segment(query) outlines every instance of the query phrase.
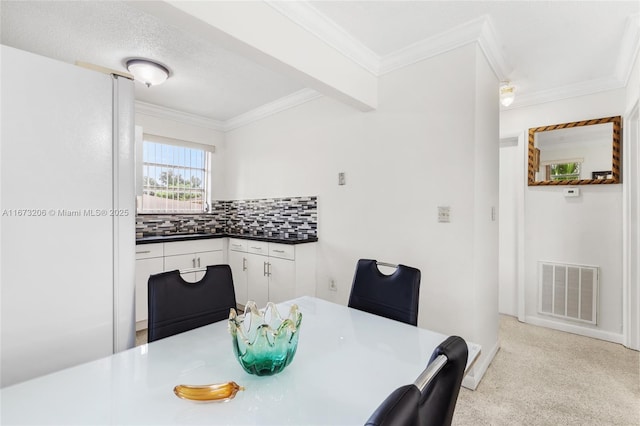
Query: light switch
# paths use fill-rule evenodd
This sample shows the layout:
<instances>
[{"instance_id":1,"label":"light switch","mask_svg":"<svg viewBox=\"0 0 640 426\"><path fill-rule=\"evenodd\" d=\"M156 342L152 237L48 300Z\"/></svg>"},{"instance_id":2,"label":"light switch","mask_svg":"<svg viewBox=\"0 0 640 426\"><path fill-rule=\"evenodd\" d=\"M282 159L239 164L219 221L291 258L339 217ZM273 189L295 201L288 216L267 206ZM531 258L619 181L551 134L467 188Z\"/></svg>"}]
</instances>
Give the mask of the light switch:
<instances>
[{"instance_id":1,"label":"light switch","mask_svg":"<svg viewBox=\"0 0 640 426\"><path fill-rule=\"evenodd\" d=\"M338 180L338 184L340 185L344 185L346 184L345 173L343 172L339 172Z\"/></svg>"},{"instance_id":2,"label":"light switch","mask_svg":"<svg viewBox=\"0 0 640 426\"><path fill-rule=\"evenodd\" d=\"M448 206L438 206L438 222L441 223L449 223L450 221L450 207Z\"/></svg>"}]
</instances>

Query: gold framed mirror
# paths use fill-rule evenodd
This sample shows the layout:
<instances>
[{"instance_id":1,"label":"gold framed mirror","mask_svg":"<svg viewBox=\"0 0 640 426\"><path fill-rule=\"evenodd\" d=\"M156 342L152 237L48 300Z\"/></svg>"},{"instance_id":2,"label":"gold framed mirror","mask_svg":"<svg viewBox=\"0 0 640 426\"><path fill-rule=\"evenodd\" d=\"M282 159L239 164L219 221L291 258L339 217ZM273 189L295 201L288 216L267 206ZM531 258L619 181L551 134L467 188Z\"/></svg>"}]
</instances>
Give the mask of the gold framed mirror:
<instances>
[{"instance_id":1,"label":"gold framed mirror","mask_svg":"<svg viewBox=\"0 0 640 426\"><path fill-rule=\"evenodd\" d=\"M621 154L621 116L609 117L530 128L528 134L528 186L549 185L617 184L621 182L621 172L620 168Z\"/></svg>"}]
</instances>

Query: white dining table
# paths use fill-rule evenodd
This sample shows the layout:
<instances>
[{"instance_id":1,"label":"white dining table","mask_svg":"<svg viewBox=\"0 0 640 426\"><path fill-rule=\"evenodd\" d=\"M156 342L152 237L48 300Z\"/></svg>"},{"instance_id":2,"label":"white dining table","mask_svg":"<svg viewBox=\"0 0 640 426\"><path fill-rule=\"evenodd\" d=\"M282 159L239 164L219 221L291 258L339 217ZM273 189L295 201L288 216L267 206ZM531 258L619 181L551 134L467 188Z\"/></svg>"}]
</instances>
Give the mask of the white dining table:
<instances>
[{"instance_id":1,"label":"white dining table","mask_svg":"<svg viewBox=\"0 0 640 426\"><path fill-rule=\"evenodd\" d=\"M1 425L35 424L42 425L362 425L385 398L397 387L413 382L426 366L433 351L448 336L312 297L301 297L278 305L278 309L284 317L293 303L297 304L303 316L297 352L291 364L278 375L259 377L245 373L234 356L226 320L117 353L111 356L17 384L0 390ZM195 402L178 398L173 392L174 385L223 383L233 380L246 389L227 402ZM470 366L480 353L480 345L468 343Z\"/></svg>"}]
</instances>

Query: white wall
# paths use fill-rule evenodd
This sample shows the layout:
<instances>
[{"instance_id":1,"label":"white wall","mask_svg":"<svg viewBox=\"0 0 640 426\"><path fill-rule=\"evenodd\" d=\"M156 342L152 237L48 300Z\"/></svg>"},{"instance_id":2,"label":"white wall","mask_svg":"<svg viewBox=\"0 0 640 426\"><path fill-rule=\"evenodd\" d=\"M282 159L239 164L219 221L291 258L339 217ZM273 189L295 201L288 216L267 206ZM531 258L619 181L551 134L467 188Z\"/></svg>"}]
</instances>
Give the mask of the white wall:
<instances>
[{"instance_id":1,"label":"white wall","mask_svg":"<svg viewBox=\"0 0 640 426\"><path fill-rule=\"evenodd\" d=\"M517 260L518 250L517 241L518 209L518 185L522 184L515 177L520 163L518 155L518 138L505 138L500 141L499 200L499 305L498 312L517 317Z\"/></svg>"},{"instance_id":2,"label":"white wall","mask_svg":"<svg viewBox=\"0 0 640 426\"><path fill-rule=\"evenodd\" d=\"M490 205L497 206L498 134L497 82L476 46L469 45L382 76L379 82L379 109L365 114L328 98L321 98L227 133L226 138L227 198L250 198L295 195L317 195L319 206L317 296L346 304L357 258L370 258L416 266L422 271L419 325L448 334L457 334L482 346L485 361L497 343L497 222L490 222ZM437 206L451 206L451 224L437 224ZM346 186L338 186L338 172L346 172ZM338 292L328 291L329 279L336 279Z\"/></svg>"},{"instance_id":3,"label":"white wall","mask_svg":"<svg viewBox=\"0 0 640 426\"><path fill-rule=\"evenodd\" d=\"M625 111L630 111L634 106L640 97L640 52L636 51L636 55L628 83L627 82L626 95Z\"/></svg>"},{"instance_id":4,"label":"white wall","mask_svg":"<svg viewBox=\"0 0 640 426\"><path fill-rule=\"evenodd\" d=\"M212 145L216 147L212 159L212 199L226 199L222 194L226 193L224 182L225 166L224 158L225 146L225 137L224 133L213 129L166 118L161 118L148 114L136 112L135 117L135 125L143 127L143 132L165 137L177 139L208 145Z\"/></svg>"},{"instance_id":5,"label":"white wall","mask_svg":"<svg viewBox=\"0 0 640 426\"><path fill-rule=\"evenodd\" d=\"M525 222L524 255L525 316L528 322L541 323L615 341L621 338L622 324L622 185L594 185L580 186L581 195L577 198L563 198L561 187L528 187L523 180L525 196L524 217L519 218ZM537 263L541 260L564 262L600 266L600 286L599 321L595 327L552 318L537 314ZM502 111L500 134L509 136L521 134L532 127L623 114L625 106L625 89L620 89L581 97L527 107Z\"/></svg>"},{"instance_id":6,"label":"white wall","mask_svg":"<svg viewBox=\"0 0 640 426\"><path fill-rule=\"evenodd\" d=\"M624 119L622 159L623 163L623 217L626 222L623 230L624 246L623 253L625 254L623 275L627 291L622 294L626 297L624 309L627 326L625 333L625 345L640 351L640 173L640 111L640 60L637 54L630 80L627 86L625 115Z\"/></svg>"},{"instance_id":7,"label":"white wall","mask_svg":"<svg viewBox=\"0 0 640 426\"><path fill-rule=\"evenodd\" d=\"M474 188L473 225L473 282L471 290L475 293L472 305L474 312L472 322L474 329L473 337L483 344L483 354L476 367L469 373L474 377L481 378L498 349L498 227L499 155L499 111L498 82L490 67L478 47L476 53L475 129L474 148L474 169L473 178Z\"/></svg>"}]
</instances>

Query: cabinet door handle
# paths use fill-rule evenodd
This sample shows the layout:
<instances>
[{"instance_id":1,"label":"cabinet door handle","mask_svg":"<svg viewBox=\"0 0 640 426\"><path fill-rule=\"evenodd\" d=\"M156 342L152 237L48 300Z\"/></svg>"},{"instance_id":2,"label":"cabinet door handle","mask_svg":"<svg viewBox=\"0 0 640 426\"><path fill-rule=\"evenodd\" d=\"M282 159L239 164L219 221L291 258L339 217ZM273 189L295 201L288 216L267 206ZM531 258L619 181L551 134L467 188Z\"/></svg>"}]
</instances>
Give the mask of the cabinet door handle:
<instances>
[{"instance_id":1,"label":"cabinet door handle","mask_svg":"<svg viewBox=\"0 0 640 426\"><path fill-rule=\"evenodd\" d=\"M277 253L285 253L285 251L283 250L274 249L273 251Z\"/></svg>"},{"instance_id":2,"label":"cabinet door handle","mask_svg":"<svg viewBox=\"0 0 640 426\"><path fill-rule=\"evenodd\" d=\"M267 267L267 262L263 262L263 276L268 276Z\"/></svg>"},{"instance_id":3,"label":"cabinet door handle","mask_svg":"<svg viewBox=\"0 0 640 426\"><path fill-rule=\"evenodd\" d=\"M261 252L262 248L260 247L258 247L252 246L251 248L256 250L260 250Z\"/></svg>"},{"instance_id":4,"label":"cabinet door handle","mask_svg":"<svg viewBox=\"0 0 640 426\"><path fill-rule=\"evenodd\" d=\"M246 271L247 269L247 260L244 256L243 258L243 271Z\"/></svg>"},{"instance_id":5,"label":"cabinet door handle","mask_svg":"<svg viewBox=\"0 0 640 426\"><path fill-rule=\"evenodd\" d=\"M197 267L196 266L196 259L194 258L193 257L192 262L193 268Z\"/></svg>"},{"instance_id":6,"label":"cabinet door handle","mask_svg":"<svg viewBox=\"0 0 640 426\"><path fill-rule=\"evenodd\" d=\"M150 250L146 250L144 251L136 251L136 254L142 254L151 253L151 251Z\"/></svg>"},{"instance_id":7,"label":"cabinet door handle","mask_svg":"<svg viewBox=\"0 0 640 426\"><path fill-rule=\"evenodd\" d=\"M271 277L271 263L269 262L267 262L267 276Z\"/></svg>"},{"instance_id":8,"label":"cabinet door handle","mask_svg":"<svg viewBox=\"0 0 640 426\"><path fill-rule=\"evenodd\" d=\"M201 267L200 258L199 256L197 259L197 265L199 269Z\"/></svg>"}]
</instances>

